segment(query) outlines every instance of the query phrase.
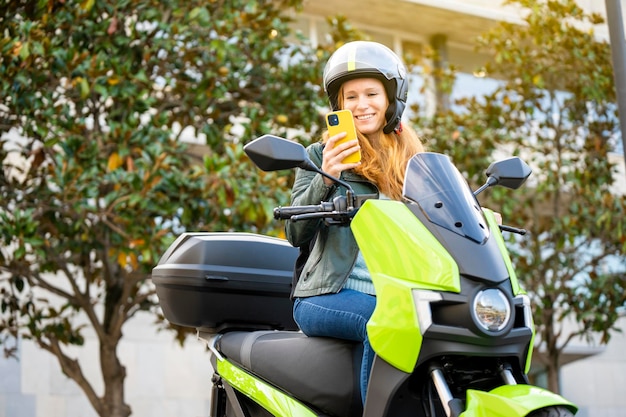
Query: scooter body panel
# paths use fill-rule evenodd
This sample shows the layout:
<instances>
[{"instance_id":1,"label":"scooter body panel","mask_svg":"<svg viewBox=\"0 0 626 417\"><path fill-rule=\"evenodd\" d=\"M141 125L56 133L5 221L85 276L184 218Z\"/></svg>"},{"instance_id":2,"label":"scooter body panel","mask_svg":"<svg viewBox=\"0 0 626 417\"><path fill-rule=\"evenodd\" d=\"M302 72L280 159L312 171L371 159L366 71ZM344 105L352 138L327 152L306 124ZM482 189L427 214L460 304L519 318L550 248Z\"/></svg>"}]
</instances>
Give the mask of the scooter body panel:
<instances>
[{"instance_id":1,"label":"scooter body panel","mask_svg":"<svg viewBox=\"0 0 626 417\"><path fill-rule=\"evenodd\" d=\"M368 266L376 290L377 306L367 326L371 345L380 357L404 372L412 372L416 363L422 339L412 293L412 288L424 288L434 290L460 292L459 273L455 262L428 230L413 215L403 203L389 200L369 200L361 208L353 220L351 227ZM415 248L409 252L404 249L407 247Z\"/></svg>"},{"instance_id":2,"label":"scooter body panel","mask_svg":"<svg viewBox=\"0 0 626 417\"><path fill-rule=\"evenodd\" d=\"M319 415L303 404L292 397L247 372L226 359L217 360L217 371L221 377L225 380L233 387L251 399L276 416L295 417L315 417Z\"/></svg>"},{"instance_id":3,"label":"scooter body panel","mask_svg":"<svg viewBox=\"0 0 626 417\"><path fill-rule=\"evenodd\" d=\"M362 414L362 405L358 385L358 374L362 353L362 344L333 338L308 337L300 332L286 331L230 331L216 337L213 349L230 362L254 376L259 376L267 383L297 399L302 403L314 405L314 409L327 414L345 417L356 417Z\"/></svg>"},{"instance_id":4,"label":"scooter body panel","mask_svg":"<svg viewBox=\"0 0 626 417\"><path fill-rule=\"evenodd\" d=\"M524 290L521 288L510 258L504 239L501 233L494 232L496 233L492 233L493 238L497 243L504 262L509 275L509 278L514 295L526 294ZM483 209L484 214L491 231L498 231L498 225L492 210L487 209Z\"/></svg>"},{"instance_id":5,"label":"scooter body panel","mask_svg":"<svg viewBox=\"0 0 626 417\"><path fill-rule=\"evenodd\" d=\"M510 256L503 237L501 233L493 233L494 238L499 246L502 256L508 270L512 289L514 295L525 295L526 293L521 287L513 266ZM530 370L531 362L533 351L535 336L534 331L530 342L524 372L526 375ZM497 230L498 226L492 210L482 208L491 230ZM528 314L525 319L530 327L534 329L534 323L532 314Z\"/></svg>"},{"instance_id":6,"label":"scooter body panel","mask_svg":"<svg viewBox=\"0 0 626 417\"><path fill-rule=\"evenodd\" d=\"M577 407L572 403L560 396L544 389L529 385L520 384L516 385L504 385L496 388L489 392L474 390L467 390L467 402L466 409L460 417L521 417L526 416L533 411L552 406L564 406L574 413L577 411Z\"/></svg>"}]
</instances>

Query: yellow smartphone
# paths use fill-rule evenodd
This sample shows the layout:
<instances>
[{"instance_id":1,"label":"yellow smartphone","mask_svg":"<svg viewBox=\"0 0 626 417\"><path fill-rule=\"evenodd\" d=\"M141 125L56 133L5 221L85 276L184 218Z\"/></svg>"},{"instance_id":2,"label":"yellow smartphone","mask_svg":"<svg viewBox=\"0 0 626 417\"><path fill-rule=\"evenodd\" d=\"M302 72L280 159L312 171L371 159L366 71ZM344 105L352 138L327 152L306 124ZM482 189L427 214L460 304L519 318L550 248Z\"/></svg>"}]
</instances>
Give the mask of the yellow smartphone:
<instances>
[{"instance_id":1,"label":"yellow smartphone","mask_svg":"<svg viewBox=\"0 0 626 417\"><path fill-rule=\"evenodd\" d=\"M335 146L350 140L357 139L356 127L355 126L353 116L350 110L341 110L337 111L331 112L326 115L326 120L329 136L332 136L345 131L347 134L344 138L338 141ZM342 162L345 163L355 163L361 161L361 155L360 150L347 156Z\"/></svg>"}]
</instances>

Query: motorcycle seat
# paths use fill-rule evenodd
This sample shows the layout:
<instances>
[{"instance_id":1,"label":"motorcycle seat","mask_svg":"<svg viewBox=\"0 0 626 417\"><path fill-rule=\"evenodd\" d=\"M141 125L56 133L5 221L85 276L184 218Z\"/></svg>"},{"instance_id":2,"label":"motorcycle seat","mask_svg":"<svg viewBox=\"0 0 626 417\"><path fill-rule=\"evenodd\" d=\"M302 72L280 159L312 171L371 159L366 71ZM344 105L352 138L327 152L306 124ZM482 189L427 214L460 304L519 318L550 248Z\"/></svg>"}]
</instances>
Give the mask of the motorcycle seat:
<instances>
[{"instance_id":1,"label":"motorcycle seat","mask_svg":"<svg viewBox=\"0 0 626 417\"><path fill-rule=\"evenodd\" d=\"M234 331L223 334L216 346L222 354L248 371L271 383L291 395L313 407L334 416L360 416L362 412L362 403L360 397L358 378L362 354L362 344L354 342L322 337L308 337L301 332L289 331Z\"/></svg>"}]
</instances>

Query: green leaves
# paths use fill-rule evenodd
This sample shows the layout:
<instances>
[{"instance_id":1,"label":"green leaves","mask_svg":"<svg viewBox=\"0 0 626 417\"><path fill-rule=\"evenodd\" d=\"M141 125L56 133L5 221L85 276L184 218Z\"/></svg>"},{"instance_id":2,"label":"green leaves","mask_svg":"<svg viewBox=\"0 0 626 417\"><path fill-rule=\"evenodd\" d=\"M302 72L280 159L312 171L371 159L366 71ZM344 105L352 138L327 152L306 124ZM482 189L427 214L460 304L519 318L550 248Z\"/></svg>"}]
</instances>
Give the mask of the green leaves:
<instances>
[{"instance_id":1,"label":"green leaves","mask_svg":"<svg viewBox=\"0 0 626 417\"><path fill-rule=\"evenodd\" d=\"M0 173L0 275L14 278L0 280L0 332L32 337L60 357L63 370L85 388L88 384L56 345L83 343L75 316L82 311L103 346L115 346L121 338L121 326L138 310L156 310L149 273L174 238L184 231L254 231L280 235L283 225L272 220L271 208L288 201L290 175L266 174L253 167L241 149L244 143L268 132L284 136L296 131L305 142L315 138L318 108L327 104L319 87L324 53L305 44L288 45L292 9L299 7L300 1L178 1L122 0L114 2L79 0L62 2L9 2L0 12L0 159L4 165ZM123 389L123 381L107 380L107 388ZM123 371L106 368L106 375L124 375ZM96 410L102 409L95 396L89 396ZM186 146L181 137L197 143ZM60 307L47 301L61 299Z\"/></svg>"},{"instance_id":2,"label":"green leaves","mask_svg":"<svg viewBox=\"0 0 626 417\"><path fill-rule=\"evenodd\" d=\"M211 153L205 157L205 167L209 173L208 182L210 198L208 205L213 208L213 220L217 230L236 230L243 229L255 232L283 236L283 224L273 221L273 208L279 205L286 205L289 201L291 176L286 173L268 173L258 170L245 155L242 144L230 144L225 149L224 154Z\"/></svg>"}]
</instances>

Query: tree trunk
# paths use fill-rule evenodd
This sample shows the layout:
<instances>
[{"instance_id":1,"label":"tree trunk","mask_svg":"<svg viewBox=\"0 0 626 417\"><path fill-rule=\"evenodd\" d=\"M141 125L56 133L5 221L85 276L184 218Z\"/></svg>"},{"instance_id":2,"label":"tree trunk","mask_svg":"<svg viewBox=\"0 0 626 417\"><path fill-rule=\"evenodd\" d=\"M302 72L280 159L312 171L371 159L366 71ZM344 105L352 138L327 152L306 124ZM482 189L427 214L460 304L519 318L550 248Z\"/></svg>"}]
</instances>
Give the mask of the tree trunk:
<instances>
[{"instance_id":1,"label":"tree trunk","mask_svg":"<svg viewBox=\"0 0 626 417\"><path fill-rule=\"evenodd\" d=\"M554 317L555 315L553 310L550 308L543 311L545 327L542 332L542 337L545 342L546 349L545 356L545 360L547 383L547 388L554 393L560 393L559 369L560 355L560 350L558 346L558 333L555 328ZM549 304L545 303L544 305L553 305L554 301L550 299Z\"/></svg>"},{"instance_id":2,"label":"tree trunk","mask_svg":"<svg viewBox=\"0 0 626 417\"><path fill-rule=\"evenodd\" d=\"M559 365L559 352L548 352L548 362L546 367L547 379L547 387L552 393L560 394L560 388Z\"/></svg>"},{"instance_id":3,"label":"tree trunk","mask_svg":"<svg viewBox=\"0 0 626 417\"><path fill-rule=\"evenodd\" d=\"M126 374L126 370L119 360L116 351L117 344L107 344L101 342L100 353L100 358L105 390L98 412L101 417L127 417L131 415L131 407L125 403L124 385Z\"/></svg>"}]
</instances>

